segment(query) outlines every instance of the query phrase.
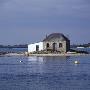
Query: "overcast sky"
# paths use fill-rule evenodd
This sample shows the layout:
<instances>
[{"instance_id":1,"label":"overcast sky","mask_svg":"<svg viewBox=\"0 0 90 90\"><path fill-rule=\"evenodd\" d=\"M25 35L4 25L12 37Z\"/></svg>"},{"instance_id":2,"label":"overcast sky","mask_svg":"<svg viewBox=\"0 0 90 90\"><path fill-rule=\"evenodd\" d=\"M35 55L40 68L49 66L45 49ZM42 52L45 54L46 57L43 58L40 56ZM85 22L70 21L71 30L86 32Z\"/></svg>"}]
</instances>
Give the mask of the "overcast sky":
<instances>
[{"instance_id":1,"label":"overcast sky","mask_svg":"<svg viewBox=\"0 0 90 90\"><path fill-rule=\"evenodd\" d=\"M0 44L22 44L36 42L43 40L45 36L51 33L62 33L69 37L71 41L71 43L86 43L90 42L90 0L0 0Z\"/></svg>"}]
</instances>

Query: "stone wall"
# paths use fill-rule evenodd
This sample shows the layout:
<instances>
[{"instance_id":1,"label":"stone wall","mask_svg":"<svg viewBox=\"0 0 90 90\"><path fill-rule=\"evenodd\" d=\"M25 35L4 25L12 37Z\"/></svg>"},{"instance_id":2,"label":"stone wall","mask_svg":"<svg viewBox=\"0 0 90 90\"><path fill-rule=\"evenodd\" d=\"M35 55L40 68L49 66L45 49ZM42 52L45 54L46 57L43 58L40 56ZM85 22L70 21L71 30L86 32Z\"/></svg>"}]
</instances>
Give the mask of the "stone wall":
<instances>
[{"instance_id":1,"label":"stone wall","mask_svg":"<svg viewBox=\"0 0 90 90\"><path fill-rule=\"evenodd\" d=\"M68 41L62 41L59 39L55 38L49 41L45 41L43 42L43 46L44 50L53 50L53 43L57 44L56 45L56 51L58 51L62 53L63 53L67 52L70 48L70 42ZM62 43L62 47L59 47L59 43ZM49 45L48 49L47 47L47 42Z\"/></svg>"}]
</instances>

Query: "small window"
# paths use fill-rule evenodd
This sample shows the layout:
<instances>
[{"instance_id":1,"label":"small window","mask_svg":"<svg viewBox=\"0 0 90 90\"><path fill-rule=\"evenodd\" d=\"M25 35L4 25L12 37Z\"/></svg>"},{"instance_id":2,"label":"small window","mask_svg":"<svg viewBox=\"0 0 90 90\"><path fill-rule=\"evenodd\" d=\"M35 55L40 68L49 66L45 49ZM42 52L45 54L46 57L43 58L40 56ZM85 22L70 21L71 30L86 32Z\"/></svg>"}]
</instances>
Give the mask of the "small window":
<instances>
[{"instance_id":1,"label":"small window","mask_svg":"<svg viewBox=\"0 0 90 90\"><path fill-rule=\"evenodd\" d=\"M59 43L59 48L62 47L62 43Z\"/></svg>"},{"instance_id":2,"label":"small window","mask_svg":"<svg viewBox=\"0 0 90 90\"><path fill-rule=\"evenodd\" d=\"M49 43L47 43L47 49L49 47Z\"/></svg>"}]
</instances>

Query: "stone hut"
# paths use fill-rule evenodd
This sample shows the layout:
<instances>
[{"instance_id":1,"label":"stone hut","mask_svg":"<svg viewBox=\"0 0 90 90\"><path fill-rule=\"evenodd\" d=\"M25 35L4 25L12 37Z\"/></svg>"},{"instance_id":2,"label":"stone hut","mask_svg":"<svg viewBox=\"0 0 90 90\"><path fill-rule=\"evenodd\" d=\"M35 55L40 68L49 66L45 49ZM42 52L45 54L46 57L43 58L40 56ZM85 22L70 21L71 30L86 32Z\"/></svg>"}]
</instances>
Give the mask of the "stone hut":
<instances>
[{"instance_id":1,"label":"stone hut","mask_svg":"<svg viewBox=\"0 0 90 90\"><path fill-rule=\"evenodd\" d=\"M48 36L46 36L46 37L43 41L43 50L56 52L65 53L70 50L70 40L65 36L61 33L53 33Z\"/></svg>"}]
</instances>

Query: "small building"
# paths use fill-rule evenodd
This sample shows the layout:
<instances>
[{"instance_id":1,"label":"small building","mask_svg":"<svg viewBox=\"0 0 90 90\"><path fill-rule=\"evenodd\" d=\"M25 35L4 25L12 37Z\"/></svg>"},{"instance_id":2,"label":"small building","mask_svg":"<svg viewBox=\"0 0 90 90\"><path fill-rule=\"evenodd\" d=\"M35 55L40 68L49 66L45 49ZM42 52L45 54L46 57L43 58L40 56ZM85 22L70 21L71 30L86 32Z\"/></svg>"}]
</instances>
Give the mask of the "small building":
<instances>
[{"instance_id":1,"label":"small building","mask_svg":"<svg viewBox=\"0 0 90 90\"><path fill-rule=\"evenodd\" d=\"M51 34L44 39L43 42L43 46L44 50L50 51L48 50L56 51L62 53L64 53L70 50L70 41L67 37L60 33L55 33Z\"/></svg>"},{"instance_id":2,"label":"small building","mask_svg":"<svg viewBox=\"0 0 90 90\"><path fill-rule=\"evenodd\" d=\"M70 50L70 41L67 37L60 33L53 33L48 36L46 36L46 38L41 42L33 44L28 45L28 52L41 51L41 50L48 51L56 52L65 53Z\"/></svg>"},{"instance_id":3,"label":"small building","mask_svg":"<svg viewBox=\"0 0 90 90\"><path fill-rule=\"evenodd\" d=\"M43 50L43 42L38 42L40 43L29 44L28 46L28 50L29 54L31 52L39 51Z\"/></svg>"}]
</instances>

